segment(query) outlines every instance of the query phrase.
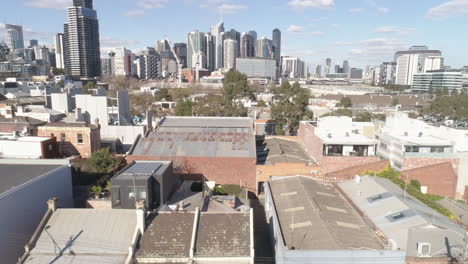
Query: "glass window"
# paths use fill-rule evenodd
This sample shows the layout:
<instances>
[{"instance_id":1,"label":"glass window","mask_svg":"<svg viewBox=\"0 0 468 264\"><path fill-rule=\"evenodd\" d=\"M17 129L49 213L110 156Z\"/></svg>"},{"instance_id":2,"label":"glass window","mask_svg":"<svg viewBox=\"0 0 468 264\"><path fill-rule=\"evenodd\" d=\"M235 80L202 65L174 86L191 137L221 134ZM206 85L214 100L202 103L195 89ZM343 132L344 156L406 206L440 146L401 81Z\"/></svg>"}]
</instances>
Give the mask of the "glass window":
<instances>
[{"instance_id":1,"label":"glass window","mask_svg":"<svg viewBox=\"0 0 468 264\"><path fill-rule=\"evenodd\" d=\"M66 140L66 136L65 133L61 133L60 136L61 141L64 142Z\"/></svg>"},{"instance_id":2,"label":"glass window","mask_svg":"<svg viewBox=\"0 0 468 264\"><path fill-rule=\"evenodd\" d=\"M77 134L77 138L78 144L83 144L83 134Z\"/></svg>"}]
</instances>

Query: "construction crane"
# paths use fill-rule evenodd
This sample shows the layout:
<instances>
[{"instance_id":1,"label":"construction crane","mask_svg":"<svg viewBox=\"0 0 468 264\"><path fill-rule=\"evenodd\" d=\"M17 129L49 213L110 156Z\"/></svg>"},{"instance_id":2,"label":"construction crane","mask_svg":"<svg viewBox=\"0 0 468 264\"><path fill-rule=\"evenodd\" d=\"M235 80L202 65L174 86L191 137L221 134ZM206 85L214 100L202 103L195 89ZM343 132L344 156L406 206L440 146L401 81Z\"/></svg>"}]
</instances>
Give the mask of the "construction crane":
<instances>
[{"instance_id":1,"label":"construction crane","mask_svg":"<svg viewBox=\"0 0 468 264\"><path fill-rule=\"evenodd\" d=\"M178 56L174 50L174 48L172 44L166 35L166 38L165 38L168 43L170 47L171 51L173 54L176 60L177 66L177 83L182 83L182 65Z\"/></svg>"}]
</instances>

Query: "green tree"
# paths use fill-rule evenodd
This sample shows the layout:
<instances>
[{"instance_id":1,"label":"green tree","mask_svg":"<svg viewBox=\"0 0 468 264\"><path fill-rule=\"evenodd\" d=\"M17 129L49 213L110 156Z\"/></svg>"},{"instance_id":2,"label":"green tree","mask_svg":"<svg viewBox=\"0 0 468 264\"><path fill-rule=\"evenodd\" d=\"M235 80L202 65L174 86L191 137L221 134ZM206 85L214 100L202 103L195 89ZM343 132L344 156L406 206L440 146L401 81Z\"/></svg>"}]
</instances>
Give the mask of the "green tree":
<instances>
[{"instance_id":1,"label":"green tree","mask_svg":"<svg viewBox=\"0 0 468 264\"><path fill-rule=\"evenodd\" d=\"M54 85L59 88L63 88L65 85L64 81L62 80L58 82Z\"/></svg>"},{"instance_id":2,"label":"green tree","mask_svg":"<svg viewBox=\"0 0 468 264\"><path fill-rule=\"evenodd\" d=\"M333 116L345 116L352 117L353 115L352 111L350 109L346 108L342 109L338 109L326 114L325 114L320 117Z\"/></svg>"},{"instance_id":3,"label":"green tree","mask_svg":"<svg viewBox=\"0 0 468 264\"><path fill-rule=\"evenodd\" d=\"M342 99L341 97L340 104L339 102L340 106L347 108L351 107L352 106L352 102L350 98L348 97L343 97Z\"/></svg>"},{"instance_id":4,"label":"green tree","mask_svg":"<svg viewBox=\"0 0 468 264\"><path fill-rule=\"evenodd\" d=\"M98 88L97 87L95 83L88 81L83 87L83 89L86 95L87 94L92 94L94 89Z\"/></svg>"},{"instance_id":5,"label":"green tree","mask_svg":"<svg viewBox=\"0 0 468 264\"><path fill-rule=\"evenodd\" d=\"M63 75L65 74L65 70L60 68L53 68L53 69L52 71L54 75Z\"/></svg>"},{"instance_id":6,"label":"green tree","mask_svg":"<svg viewBox=\"0 0 468 264\"><path fill-rule=\"evenodd\" d=\"M358 113L354 119L354 121L359 122L371 122L373 118L373 116L370 112L366 111L367 112L362 112Z\"/></svg>"},{"instance_id":7,"label":"green tree","mask_svg":"<svg viewBox=\"0 0 468 264\"><path fill-rule=\"evenodd\" d=\"M194 116L221 116L232 117L243 116L243 117L247 116L247 110L240 103L236 103L228 101L223 96L217 95L209 95L197 98L195 102L192 107Z\"/></svg>"},{"instance_id":8,"label":"green tree","mask_svg":"<svg viewBox=\"0 0 468 264\"><path fill-rule=\"evenodd\" d=\"M178 116L192 116L192 111L193 103L191 102L192 101L179 99L177 102L175 109L175 115Z\"/></svg>"},{"instance_id":9,"label":"green tree","mask_svg":"<svg viewBox=\"0 0 468 264\"><path fill-rule=\"evenodd\" d=\"M294 134L298 129L300 121L305 120L309 120L313 118L313 112L307 109L308 103L310 96L309 91L300 87L299 83L295 83L291 86L289 82L284 82L274 90L274 95L275 101L271 107L271 117L276 123L276 130L277 134Z\"/></svg>"},{"instance_id":10,"label":"green tree","mask_svg":"<svg viewBox=\"0 0 468 264\"><path fill-rule=\"evenodd\" d=\"M238 99L249 98L253 98L253 90L249 87L247 79L247 75L241 73L237 71L233 71L231 70L225 74L224 79L223 85L223 89L222 93L226 100L230 101Z\"/></svg>"},{"instance_id":11,"label":"green tree","mask_svg":"<svg viewBox=\"0 0 468 264\"><path fill-rule=\"evenodd\" d=\"M442 95L449 95L449 91L448 88L445 87L442 91Z\"/></svg>"},{"instance_id":12,"label":"green tree","mask_svg":"<svg viewBox=\"0 0 468 264\"><path fill-rule=\"evenodd\" d=\"M101 149L96 151L92 153L90 160L91 163L96 170L100 172L107 172L115 168L120 165L120 160L117 159L113 157L110 153L109 148L103 148Z\"/></svg>"},{"instance_id":13,"label":"green tree","mask_svg":"<svg viewBox=\"0 0 468 264\"><path fill-rule=\"evenodd\" d=\"M440 121L441 120L447 117L453 119L457 120L461 119L468 118L468 95L463 93L456 96L438 96L431 102L429 106L425 107L421 112L422 115L426 115L430 114L437 115Z\"/></svg>"},{"instance_id":14,"label":"green tree","mask_svg":"<svg viewBox=\"0 0 468 264\"><path fill-rule=\"evenodd\" d=\"M180 100L181 99L185 99L189 97L192 93L190 89L182 88L178 88L174 89L171 89L171 95L173 100L176 101Z\"/></svg>"},{"instance_id":15,"label":"green tree","mask_svg":"<svg viewBox=\"0 0 468 264\"><path fill-rule=\"evenodd\" d=\"M158 90L155 96L156 101L172 101L172 96L170 94L168 89L166 88L162 88Z\"/></svg>"},{"instance_id":16,"label":"green tree","mask_svg":"<svg viewBox=\"0 0 468 264\"><path fill-rule=\"evenodd\" d=\"M266 107L267 105L264 100L260 100L257 102L257 106L260 107Z\"/></svg>"},{"instance_id":17,"label":"green tree","mask_svg":"<svg viewBox=\"0 0 468 264\"><path fill-rule=\"evenodd\" d=\"M413 119L417 119L418 115L418 114L414 112L410 112L409 114L408 112L408 117Z\"/></svg>"}]
</instances>

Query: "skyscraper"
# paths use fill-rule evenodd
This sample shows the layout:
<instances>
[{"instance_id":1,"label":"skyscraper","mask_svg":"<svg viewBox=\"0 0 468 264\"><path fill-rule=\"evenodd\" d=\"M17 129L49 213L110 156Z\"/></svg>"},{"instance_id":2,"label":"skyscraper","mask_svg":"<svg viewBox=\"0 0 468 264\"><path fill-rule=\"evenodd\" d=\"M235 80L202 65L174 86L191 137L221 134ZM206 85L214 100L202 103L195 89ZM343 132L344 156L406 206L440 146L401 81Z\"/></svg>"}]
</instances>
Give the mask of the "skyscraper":
<instances>
[{"instance_id":1,"label":"skyscraper","mask_svg":"<svg viewBox=\"0 0 468 264\"><path fill-rule=\"evenodd\" d=\"M254 49L254 57L258 56L256 55L257 45L256 47L257 43L257 32L253 30L250 30L248 33L251 37L253 43Z\"/></svg>"},{"instance_id":2,"label":"skyscraper","mask_svg":"<svg viewBox=\"0 0 468 264\"><path fill-rule=\"evenodd\" d=\"M197 30L189 33L188 32L187 41L187 68L191 69L195 68L196 65L193 63L195 59L195 57L199 58L203 57L202 55L206 56L206 46L205 33L204 33Z\"/></svg>"},{"instance_id":3,"label":"skyscraper","mask_svg":"<svg viewBox=\"0 0 468 264\"><path fill-rule=\"evenodd\" d=\"M272 31L272 39L274 58L275 58L278 69L279 71L281 67L280 63L281 61L281 31L277 28Z\"/></svg>"},{"instance_id":4,"label":"skyscraper","mask_svg":"<svg viewBox=\"0 0 468 264\"><path fill-rule=\"evenodd\" d=\"M168 51L170 51L170 47L168 41L166 40L158 40L156 44L156 48L157 52Z\"/></svg>"},{"instance_id":5,"label":"skyscraper","mask_svg":"<svg viewBox=\"0 0 468 264\"><path fill-rule=\"evenodd\" d=\"M350 68L349 67L349 62L346 60L344 60L343 63L343 73L349 73Z\"/></svg>"},{"instance_id":6,"label":"skyscraper","mask_svg":"<svg viewBox=\"0 0 468 264\"><path fill-rule=\"evenodd\" d=\"M241 44L240 57L254 57L254 43L251 35L247 34L248 33L243 33L241 39Z\"/></svg>"},{"instance_id":7,"label":"skyscraper","mask_svg":"<svg viewBox=\"0 0 468 264\"><path fill-rule=\"evenodd\" d=\"M215 69L219 69L223 67L224 66L223 61L223 53L224 29L224 25L223 21L221 21L216 25L212 27L211 28L211 34L214 38L215 60Z\"/></svg>"},{"instance_id":8,"label":"skyscraper","mask_svg":"<svg viewBox=\"0 0 468 264\"><path fill-rule=\"evenodd\" d=\"M444 58L440 56L430 56L425 59L424 73L425 72L439 70L443 69L444 63Z\"/></svg>"},{"instance_id":9,"label":"skyscraper","mask_svg":"<svg viewBox=\"0 0 468 264\"><path fill-rule=\"evenodd\" d=\"M326 60L326 64L325 68L326 66L325 70L325 74L327 74L331 73L331 65L332 61L331 58L327 58Z\"/></svg>"},{"instance_id":10,"label":"skyscraper","mask_svg":"<svg viewBox=\"0 0 468 264\"><path fill-rule=\"evenodd\" d=\"M315 73L317 78L320 78L322 75L322 67L321 65L317 65L315 69Z\"/></svg>"},{"instance_id":11,"label":"skyscraper","mask_svg":"<svg viewBox=\"0 0 468 264\"><path fill-rule=\"evenodd\" d=\"M33 39L29 40L30 45L29 43L29 48L33 47L38 45L38 40L34 39Z\"/></svg>"},{"instance_id":12,"label":"skyscraper","mask_svg":"<svg viewBox=\"0 0 468 264\"><path fill-rule=\"evenodd\" d=\"M55 36L54 40L55 50L55 59L56 67L62 69L65 67L64 64L64 42L63 37L64 39L64 34L60 33L57 33Z\"/></svg>"},{"instance_id":13,"label":"skyscraper","mask_svg":"<svg viewBox=\"0 0 468 264\"><path fill-rule=\"evenodd\" d=\"M174 51L178 57L182 66L182 68L187 68L187 44L185 43L175 43L174 46Z\"/></svg>"},{"instance_id":14,"label":"skyscraper","mask_svg":"<svg viewBox=\"0 0 468 264\"><path fill-rule=\"evenodd\" d=\"M237 41L236 41L232 39L226 39L224 42L224 69L227 70L231 70L235 69L236 56L237 57L238 57L237 50Z\"/></svg>"},{"instance_id":15,"label":"skyscraper","mask_svg":"<svg viewBox=\"0 0 468 264\"><path fill-rule=\"evenodd\" d=\"M215 37L209 33L207 34L206 35L206 52L207 62L206 69L207 69L214 72L216 64L215 62L216 58L215 47Z\"/></svg>"},{"instance_id":16,"label":"skyscraper","mask_svg":"<svg viewBox=\"0 0 468 264\"><path fill-rule=\"evenodd\" d=\"M285 76L291 78L303 78L307 77L305 72L307 72L305 63L299 58L297 57L283 56L282 59L282 76Z\"/></svg>"},{"instance_id":17,"label":"skyscraper","mask_svg":"<svg viewBox=\"0 0 468 264\"><path fill-rule=\"evenodd\" d=\"M240 54L240 50L241 36L240 32L236 31L235 29L231 29L230 31L225 32L224 39L230 39L235 40L237 44L236 45L237 52L236 54ZM238 56L240 55L236 55Z\"/></svg>"},{"instance_id":18,"label":"skyscraper","mask_svg":"<svg viewBox=\"0 0 468 264\"><path fill-rule=\"evenodd\" d=\"M5 24L5 31L6 43L9 49L11 50L20 49L24 49L24 44L23 31L22 26L17 25Z\"/></svg>"},{"instance_id":19,"label":"skyscraper","mask_svg":"<svg viewBox=\"0 0 468 264\"><path fill-rule=\"evenodd\" d=\"M406 54L398 57L396 69L396 84L399 85L411 85L413 84L413 80L414 74L418 73L418 65L419 55L417 54Z\"/></svg>"},{"instance_id":20,"label":"skyscraper","mask_svg":"<svg viewBox=\"0 0 468 264\"><path fill-rule=\"evenodd\" d=\"M93 8L93 0L73 0L73 7L68 7L68 21L64 26L65 67L70 74L76 78L94 78L100 76L101 70L99 32L99 25L96 12Z\"/></svg>"},{"instance_id":21,"label":"skyscraper","mask_svg":"<svg viewBox=\"0 0 468 264\"><path fill-rule=\"evenodd\" d=\"M257 52L256 56L258 57L265 58L274 58L273 47L273 45L272 40L265 38L260 38L262 39L257 39Z\"/></svg>"},{"instance_id":22,"label":"skyscraper","mask_svg":"<svg viewBox=\"0 0 468 264\"><path fill-rule=\"evenodd\" d=\"M439 50L429 50L428 47L424 46L412 46L412 47L405 51L400 51L396 52L394 57L394 61L397 62L400 56L407 55L418 55L417 68L417 72L414 73L423 72L424 72L425 60L427 57L434 56L442 56L442 52Z\"/></svg>"}]
</instances>

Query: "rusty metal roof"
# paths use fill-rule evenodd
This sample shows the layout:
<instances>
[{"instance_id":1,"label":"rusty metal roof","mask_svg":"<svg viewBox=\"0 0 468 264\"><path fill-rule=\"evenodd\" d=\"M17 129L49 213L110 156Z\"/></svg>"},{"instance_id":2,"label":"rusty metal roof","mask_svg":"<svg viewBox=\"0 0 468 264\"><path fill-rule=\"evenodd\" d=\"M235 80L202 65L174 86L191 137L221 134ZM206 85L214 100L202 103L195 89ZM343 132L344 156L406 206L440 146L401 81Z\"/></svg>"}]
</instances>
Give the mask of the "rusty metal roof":
<instances>
[{"instance_id":1,"label":"rusty metal roof","mask_svg":"<svg viewBox=\"0 0 468 264\"><path fill-rule=\"evenodd\" d=\"M255 144L251 119L247 118L222 118L192 117L188 118L174 117L169 117L164 120L158 129L139 141L131 155L142 156L159 156L172 157L176 156L205 157L255 157Z\"/></svg>"}]
</instances>

